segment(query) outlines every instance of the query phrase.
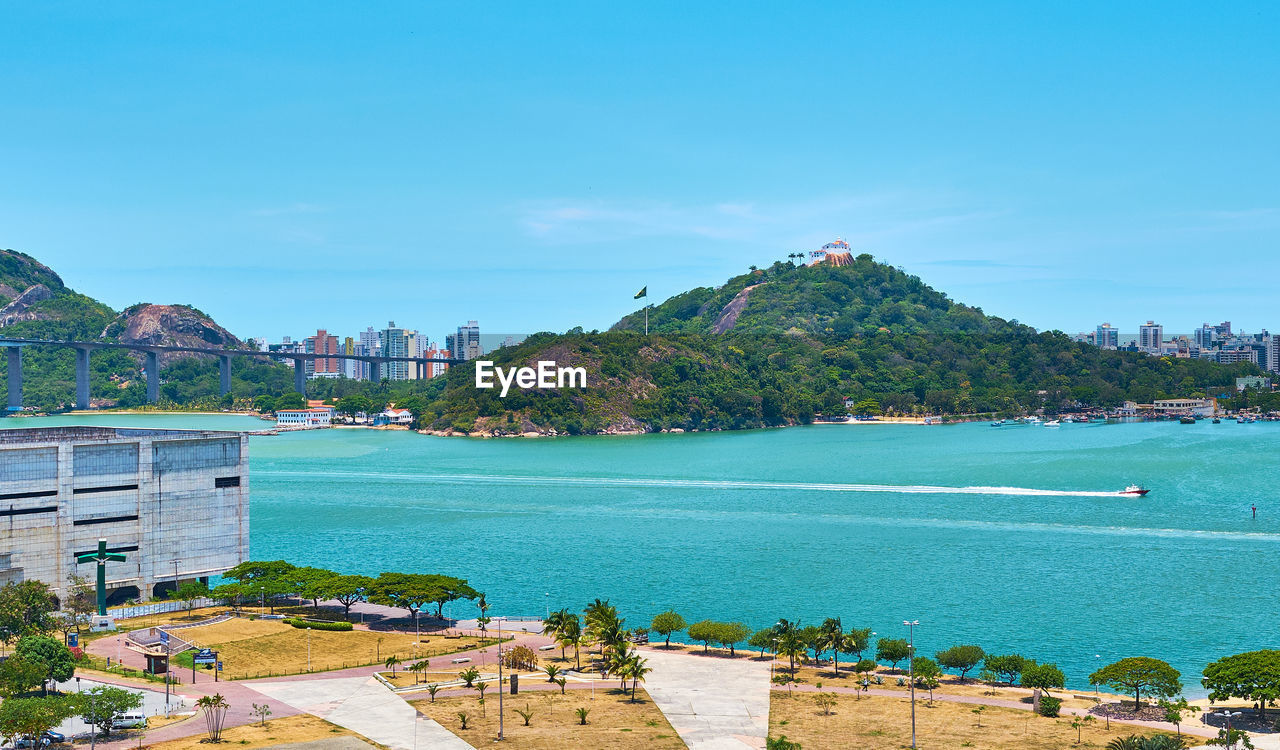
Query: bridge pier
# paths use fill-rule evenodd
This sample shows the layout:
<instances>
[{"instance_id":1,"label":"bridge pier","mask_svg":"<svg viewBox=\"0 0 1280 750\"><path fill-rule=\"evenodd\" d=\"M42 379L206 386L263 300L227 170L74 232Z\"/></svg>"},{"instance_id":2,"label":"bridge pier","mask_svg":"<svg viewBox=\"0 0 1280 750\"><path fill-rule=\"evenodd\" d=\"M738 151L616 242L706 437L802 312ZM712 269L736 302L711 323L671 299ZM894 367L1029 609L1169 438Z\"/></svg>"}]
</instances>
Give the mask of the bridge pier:
<instances>
[{"instance_id":1,"label":"bridge pier","mask_svg":"<svg viewBox=\"0 0 1280 750\"><path fill-rule=\"evenodd\" d=\"M219 360L220 382L220 395L224 396L231 392L231 362L229 356L221 356Z\"/></svg>"},{"instance_id":2,"label":"bridge pier","mask_svg":"<svg viewBox=\"0 0 1280 750\"><path fill-rule=\"evenodd\" d=\"M369 381L376 383L380 380L380 371L381 363L376 360L369 360Z\"/></svg>"},{"instance_id":3,"label":"bridge pier","mask_svg":"<svg viewBox=\"0 0 1280 750\"><path fill-rule=\"evenodd\" d=\"M21 346L9 346L7 352L8 410L13 411L20 411L22 407L23 378L22 367Z\"/></svg>"},{"instance_id":4,"label":"bridge pier","mask_svg":"<svg viewBox=\"0 0 1280 750\"><path fill-rule=\"evenodd\" d=\"M76 352L76 408L83 410L90 408L90 349L77 347Z\"/></svg>"},{"instance_id":5,"label":"bridge pier","mask_svg":"<svg viewBox=\"0 0 1280 750\"><path fill-rule=\"evenodd\" d=\"M156 403L158 400L159 378L158 356L156 352L148 351L145 354L146 386L148 403Z\"/></svg>"},{"instance_id":6,"label":"bridge pier","mask_svg":"<svg viewBox=\"0 0 1280 750\"><path fill-rule=\"evenodd\" d=\"M295 391L305 396L306 392L305 385L305 375L304 360L300 359L294 359L294 375Z\"/></svg>"}]
</instances>

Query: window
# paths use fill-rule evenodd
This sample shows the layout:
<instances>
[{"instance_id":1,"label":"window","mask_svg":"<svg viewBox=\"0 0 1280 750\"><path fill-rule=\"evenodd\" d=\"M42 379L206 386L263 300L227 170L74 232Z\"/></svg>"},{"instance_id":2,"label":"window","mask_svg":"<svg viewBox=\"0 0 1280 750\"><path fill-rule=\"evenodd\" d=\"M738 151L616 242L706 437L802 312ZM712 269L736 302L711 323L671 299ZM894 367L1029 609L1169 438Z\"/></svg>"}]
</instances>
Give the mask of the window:
<instances>
[{"instance_id":1,"label":"window","mask_svg":"<svg viewBox=\"0 0 1280 750\"><path fill-rule=\"evenodd\" d=\"M94 518L75 520L72 526L78 526L93 525L116 522L129 521L138 521L138 515L125 515L123 516L118 516Z\"/></svg>"},{"instance_id":2,"label":"window","mask_svg":"<svg viewBox=\"0 0 1280 750\"><path fill-rule=\"evenodd\" d=\"M0 451L0 482L9 481L25 481L57 478L57 447L52 447L21 449Z\"/></svg>"},{"instance_id":3,"label":"window","mask_svg":"<svg viewBox=\"0 0 1280 750\"><path fill-rule=\"evenodd\" d=\"M88 494L138 490L138 484L130 484L128 485L121 485L81 488L73 489L73 494Z\"/></svg>"},{"instance_id":4,"label":"window","mask_svg":"<svg viewBox=\"0 0 1280 750\"><path fill-rule=\"evenodd\" d=\"M73 449L73 472L75 476L84 476L108 474L136 474L138 467L138 443L127 444L100 444L76 445Z\"/></svg>"},{"instance_id":5,"label":"window","mask_svg":"<svg viewBox=\"0 0 1280 750\"><path fill-rule=\"evenodd\" d=\"M215 479L215 488L222 488L239 487L241 484L241 476L231 476L229 477L219 477Z\"/></svg>"}]
</instances>

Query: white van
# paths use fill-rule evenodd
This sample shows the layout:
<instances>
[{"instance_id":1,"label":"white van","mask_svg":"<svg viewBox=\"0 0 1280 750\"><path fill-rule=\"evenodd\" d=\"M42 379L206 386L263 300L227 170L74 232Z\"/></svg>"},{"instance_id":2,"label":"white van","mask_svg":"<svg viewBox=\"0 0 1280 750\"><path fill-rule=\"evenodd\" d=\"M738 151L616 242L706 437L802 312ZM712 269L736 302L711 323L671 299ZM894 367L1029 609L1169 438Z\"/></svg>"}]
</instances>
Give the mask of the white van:
<instances>
[{"instance_id":1,"label":"white van","mask_svg":"<svg viewBox=\"0 0 1280 750\"><path fill-rule=\"evenodd\" d=\"M138 713L127 713L117 717L113 723L114 728L145 728L147 722L147 718L144 714Z\"/></svg>"}]
</instances>

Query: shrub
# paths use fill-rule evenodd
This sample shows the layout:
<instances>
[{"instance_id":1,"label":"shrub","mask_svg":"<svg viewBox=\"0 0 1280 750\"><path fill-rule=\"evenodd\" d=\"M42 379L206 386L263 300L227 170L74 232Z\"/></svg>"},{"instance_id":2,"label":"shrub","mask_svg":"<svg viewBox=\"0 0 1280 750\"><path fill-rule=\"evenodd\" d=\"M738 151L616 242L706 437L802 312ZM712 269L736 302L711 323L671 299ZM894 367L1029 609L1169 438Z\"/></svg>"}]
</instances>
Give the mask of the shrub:
<instances>
[{"instance_id":1,"label":"shrub","mask_svg":"<svg viewBox=\"0 0 1280 750\"><path fill-rule=\"evenodd\" d=\"M315 621L306 620L301 618L289 618L284 621L295 628L304 629L311 629L325 631L353 631L353 624L349 622L337 622Z\"/></svg>"},{"instance_id":2,"label":"shrub","mask_svg":"<svg viewBox=\"0 0 1280 750\"><path fill-rule=\"evenodd\" d=\"M1040 700L1039 715L1046 717L1058 717L1061 705L1061 700L1047 695L1043 695Z\"/></svg>"}]
</instances>

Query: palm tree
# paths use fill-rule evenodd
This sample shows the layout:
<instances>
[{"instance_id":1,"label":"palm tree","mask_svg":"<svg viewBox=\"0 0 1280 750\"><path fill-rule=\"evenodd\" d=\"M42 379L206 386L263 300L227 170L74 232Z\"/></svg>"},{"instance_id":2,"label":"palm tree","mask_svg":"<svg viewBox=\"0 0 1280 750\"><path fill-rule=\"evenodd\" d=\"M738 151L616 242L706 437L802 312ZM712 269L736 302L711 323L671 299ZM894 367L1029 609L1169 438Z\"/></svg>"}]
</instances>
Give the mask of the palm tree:
<instances>
[{"instance_id":1,"label":"palm tree","mask_svg":"<svg viewBox=\"0 0 1280 750\"><path fill-rule=\"evenodd\" d=\"M548 677L548 682L554 682L556 677L560 674L561 670L557 665L552 664L545 666L544 671Z\"/></svg>"},{"instance_id":2,"label":"palm tree","mask_svg":"<svg viewBox=\"0 0 1280 750\"><path fill-rule=\"evenodd\" d=\"M565 634L571 623L580 629L580 625L577 613L571 613L566 608L550 613L544 621L544 634L549 636L560 644L562 649L562 659L565 659L565 646L561 640L561 636Z\"/></svg>"},{"instance_id":3,"label":"palm tree","mask_svg":"<svg viewBox=\"0 0 1280 750\"><path fill-rule=\"evenodd\" d=\"M833 658L832 663L835 674L838 678L838 656L844 640L841 621L839 617L825 619L820 627L823 645L833 651Z\"/></svg>"},{"instance_id":4,"label":"palm tree","mask_svg":"<svg viewBox=\"0 0 1280 750\"><path fill-rule=\"evenodd\" d=\"M653 670L647 666L647 660L639 656L639 654L633 653L629 660L625 671L632 681L631 702L635 703L637 685L639 681L644 681L646 675Z\"/></svg>"},{"instance_id":5,"label":"palm tree","mask_svg":"<svg viewBox=\"0 0 1280 750\"><path fill-rule=\"evenodd\" d=\"M384 663L386 667L392 670L393 678L396 676L395 667L403 662L401 659L394 655L391 655L386 659Z\"/></svg>"},{"instance_id":6,"label":"palm tree","mask_svg":"<svg viewBox=\"0 0 1280 750\"><path fill-rule=\"evenodd\" d=\"M585 641L581 625L576 616L566 622L564 628L557 637L557 641L561 645L562 650L571 647L575 648L575 664L577 669L580 669L580 649Z\"/></svg>"},{"instance_id":7,"label":"palm tree","mask_svg":"<svg viewBox=\"0 0 1280 750\"><path fill-rule=\"evenodd\" d=\"M412 663L408 668L411 671L415 672L415 684L420 683L421 673L427 670L429 666L429 660L423 659Z\"/></svg>"}]
</instances>

